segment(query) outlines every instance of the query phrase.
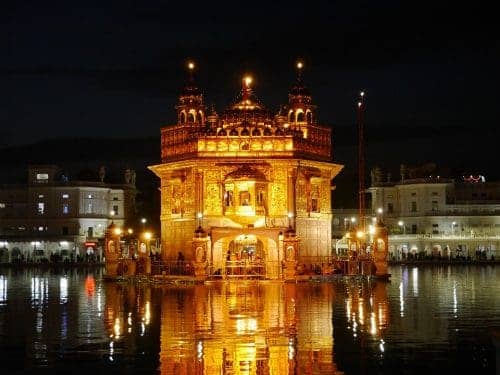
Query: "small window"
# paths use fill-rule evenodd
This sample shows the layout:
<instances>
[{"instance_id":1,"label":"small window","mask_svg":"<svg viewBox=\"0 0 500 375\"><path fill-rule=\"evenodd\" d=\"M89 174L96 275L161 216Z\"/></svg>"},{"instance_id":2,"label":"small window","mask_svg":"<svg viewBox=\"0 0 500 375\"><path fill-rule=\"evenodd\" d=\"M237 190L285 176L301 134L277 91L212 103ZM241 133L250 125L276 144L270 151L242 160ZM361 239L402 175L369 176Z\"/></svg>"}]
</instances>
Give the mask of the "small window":
<instances>
[{"instance_id":1,"label":"small window","mask_svg":"<svg viewBox=\"0 0 500 375\"><path fill-rule=\"evenodd\" d=\"M69 194L65 193L66 194L62 194L62 198L64 199L68 199L69 198Z\"/></svg>"},{"instance_id":2,"label":"small window","mask_svg":"<svg viewBox=\"0 0 500 375\"><path fill-rule=\"evenodd\" d=\"M36 179L40 181L44 181L48 180L48 174L46 173L37 173L36 175Z\"/></svg>"},{"instance_id":3,"label":"small window","mask_svg":"<svg viewBox=\"0 0 500 375\"><path fill-rule=\"evenodd\" d=\"M90 199L94 198L93 197L93 195L92 194L88 194L87 198Z\"/></svg>"},{"instance_id":4,"label":"small window","mask_svg":"<svg viewBox=\"0 0 500 375\"><path fill-rule=\"evenodd\" d=\"M436 201L432 201L432 211L438 211L438 202Z\"/></svg>"},{"instance_id":5,"label":"small window","mask_svg":"<svg viewBox=\"0 0 500 375\"><path fill-rule=\"evenodd\" d=\"M38 229L39 233L40 232L44 231L44 227L43 226L39 226Z\"/></svg>"},{"instance_id":6,"label":"small window","mask_svg":"<svg viewBox=\"0 0 500 375\"><path fill-rule=\"evenodd\" d=\"M62 208L63 214L68 214L69 212L69 205L66 203L64 203Z\"/></svg>"},{"instance_id":7,"label":"small window","mask_svg":"<svg viewBox=\"0 0 500 375\"><path fill-rule=\"evenodd\" d=\"M434 229L435 228L439 227L439 224L434 224L432 225Z\"/></svg>"},{"instance_id":8,"label":"small window","mask_svg":"<svg viewBox=\"0 0 500 375\"><path fill-rule=\"evenodd\" d=\"M432 192L432 196L438 196L439 195L438 192Z\"/></svg>"},{"instance_id":9,"label":"small window","mask_svg":"<svg viewBox=\"0 0 500 375\"><path fill-rule=\"evenodd\" d=\"M417 212L417 203L416 201L412 201L411 204L411 212Z\"/></svg>"},{"instance_id":10,"label":"small window","mask_svg":"<svg viewBox=\"0 0 500 375\"><path fill-rule=\"evenodd\" d=\"M113 201L118 201L118 197L113 197Z\"/></svg>"},{"instance_id":11,"label":"small window","mask_svg":"<svg viewBox=\"0 0 500 375\"><path fill-rule=\"evenodd\" d=\"M387 213L392 213L394 212L394 208L393 203L388 203L387 208Z\"/></svg>"},{"instance_id":12,"label":"small window","mask_svg":"<svg viewBox=\"0 0 500 375\"><path fill-rule=\"evenodd\" d=\"M44 195L43 194L39 194L38 197L39 199L43 199L44 197Z\"/></svg>"},{"instance_id":13,"label":"small window","mask_svg":"<svg viewBox=\"0 0 500 375\"><path fill-rule=\"evenodd\" d=\"M41 215L43 215L45 210L45 203L43 202L38 202L37 207L37 213Z\"/></svg>"},{"instance_id":14,"label":"small window","mask_svg":"<svg viewBox=\"0 0 500 375\"><path fill-rule=\"evenodd\" d=\"M415 197L417 195L416 192L412 192L411 195L413 197Z\"/></svg>"},{"instance_id":15,"label":"small window","mask_svg":"<svg viewBox=\"0 0 500 375\"><path fill-rule=\"evenodd\" d=\"M119 212L118 207L119 206L115 205L113 207L113 211L115 216L118 215Z\"/></svg>"},{"instance_id":16,"label":"small window","mask_svg":"<svg viewBox=\"0 0 500 375\"><path fill-rule=\"evenodd\" d=\"M62 235L67 235L69 234L69 230L67 226L63 226L62 229Z\"/></svg>"},{"instance_id":17,"label":"small window","mask_svg":"<svg viewBox=\"0 0 500 375\"><path fill-rule=\"evenodd\" d=\"M0 208L5 208L6 207L5 203L0 203Z\"/></svg>"}]
</instances>

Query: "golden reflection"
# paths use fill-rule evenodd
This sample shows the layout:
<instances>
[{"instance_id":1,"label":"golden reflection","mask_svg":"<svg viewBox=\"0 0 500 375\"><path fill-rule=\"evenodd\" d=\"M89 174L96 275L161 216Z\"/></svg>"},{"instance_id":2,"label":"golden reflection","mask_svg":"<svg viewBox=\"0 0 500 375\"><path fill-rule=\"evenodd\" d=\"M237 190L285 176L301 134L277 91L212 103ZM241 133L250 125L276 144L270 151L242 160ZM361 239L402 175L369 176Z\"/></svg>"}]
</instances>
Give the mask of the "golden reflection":
<instances>
[{"instance_id":1,"label":"golden reflection","mask_svg":"<svg viewBox=\"0 0 500 375\"><path fill-rule=\"evenodd\" d=\"M388 325L389 313L386 286L387 283L353 279L346 279L346 291L347 295L345 300L348 329L352 330L353 338L364 332L370 333L373 337L378 338L383 341L383 333Z\"/></svg>"},{"instance_id":2,"label":"golden reflection","mask_svg":"<svg viewBox=\"0 0 500 375\"><path fill-rule=\"evenodd\" d=\"M382 354L385 349L384 332L388 324L388 308L386 284L351 279L338 284L324 283L311 283L215 282L205 285L150 286L127 284L106 284L105 322L109 335L109 360L113 362L117 348L134 348L138 343L140 336L150 336L159 333L159 373L167 374L340 374L334 359L334 307L338 302L345 306L348 329L355 335L369 335ZM156 315L157 331L148 329ZM156 295L156 304L151 300L152 289Z\"/></svg>"}]
</instances>

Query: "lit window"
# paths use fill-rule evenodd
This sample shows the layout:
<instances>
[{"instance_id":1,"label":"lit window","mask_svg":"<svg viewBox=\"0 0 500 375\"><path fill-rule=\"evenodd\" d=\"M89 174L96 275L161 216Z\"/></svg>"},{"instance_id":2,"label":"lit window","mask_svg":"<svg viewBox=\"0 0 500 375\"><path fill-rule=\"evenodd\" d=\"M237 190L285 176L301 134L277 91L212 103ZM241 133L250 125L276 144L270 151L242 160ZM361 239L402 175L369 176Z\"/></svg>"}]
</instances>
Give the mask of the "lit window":
<instances>
[{"instance_id":1,"label":"lit window","mask_svg":"<svg viewBox=\"0 0 500 375\"><path fill-rule=\"evenodd\" d=\"M44 214L45 208L45 203L43 202L38 202L37 209L37 213L40 214Z\"/></svg>"},{"instance_id":2,"label":"lit window","mask_svg":"<svg viewBox=\"0 0 500 375\"><path fill-rule=\"evenodd\" d=\"M90 199L94 198L93 197L92 194L88 194L87 198Z\"/></svg>"},{"instance_id":3,"label":"lit window","mask_svg":"<svg viewBox=\"0 0 500 375\"><path fill-rule=\"evenodd\" d=\"M5 208L6 204L5 206L5 203L0 203L0 208Z\"/></svg>"},{"instance_id":4,"label":"lit window","mask_svg":"<svg viewBox=\"0 0 500 375\"><path fill-rule=\"evenodd\" d=\"M68 199L69 198L69 194L62 194L62 198L64 199Z\"/></svg>"},{"instance_id":5,"label":"lit window","mask_svg":"<svg viewBox=\"0 0 500 375\"><path fill-rule=\"evenodd\" d=\"M46 173L37 173L36 176L37 180L45 181L48 180L48 174Z\"/></svg>"},{"instance_id":6,"label":"lit window","mask_svg":"<svg viewBox=\"0 0 500 375\"><path fill-rule=\"evenodd\" d=\"M38 232L39 230L40 232L44 230L44 227L43 226L39 226L38 228Z\"/></svg>"},{"instance_id":7,"label":"lit window","mask_svg":"<svg viewBox=\"0 0 500 375\"><path fill-rule=\"evenodd\" d=\"M113 211L115 216L118 215L118 206L116 205L113 206Z\"/></svg>"},{"instance_id":8,"label":"lit window","mask_svg":"<svg viewBox=\"0 0 500 375\"><path fill-rule=\"evenodd\" d=\"M63 214L68 214L69 212L69 205L66 203L64 203L63 206Z\"/></svg>"},{"instance_id":9,"label":"lit window","mask_svg":"<svg viewBox=\"0 0 500 375\"><path fill-rule=\"evenodd\" d=\"M44 195L43 194L39 194L38 197L39 199L43 199L44 197Z\"/></svg>"}]
</instances>

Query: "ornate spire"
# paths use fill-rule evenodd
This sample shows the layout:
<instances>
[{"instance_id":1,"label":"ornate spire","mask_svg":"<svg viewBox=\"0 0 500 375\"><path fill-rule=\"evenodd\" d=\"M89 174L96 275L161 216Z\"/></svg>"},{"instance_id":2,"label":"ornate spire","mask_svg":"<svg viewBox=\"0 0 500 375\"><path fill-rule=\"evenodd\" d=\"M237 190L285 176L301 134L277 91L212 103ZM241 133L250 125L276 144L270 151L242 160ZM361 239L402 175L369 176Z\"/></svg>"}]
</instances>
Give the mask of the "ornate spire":
<instances>
[{"instance_id":1,"label":"ornate spire","mask_svg":"<svg viewBox=\"0 0 500 375\"><path fill-rule=\"evenodd\" d=\"M307 139L307 132L303 127L307 124L311 124L315 122L315 111L316 107L312 104L312 99L309 91L303 82L303 75L304 63L300 60L296 62L297 78L289 93L289 107L287 116L289 124L294 127L299 126L304 133L304 135Z\"/></svg>"},{"instance_id":2,"label":"ornate spire","mask_svg":"<svg viewBox=\"0 0 500 375\"><path fill-rule=\"evenodd\" d=\"M195 81L194 73L195 65L194 61L188 61L187 66L187 70L188 74L187 81L179 96L178 104L176 107L178 115L178 120L180 124L189 123L203 125L205 122L205 107L203 103L203 96Z\"/></svg>"}]
</instances>

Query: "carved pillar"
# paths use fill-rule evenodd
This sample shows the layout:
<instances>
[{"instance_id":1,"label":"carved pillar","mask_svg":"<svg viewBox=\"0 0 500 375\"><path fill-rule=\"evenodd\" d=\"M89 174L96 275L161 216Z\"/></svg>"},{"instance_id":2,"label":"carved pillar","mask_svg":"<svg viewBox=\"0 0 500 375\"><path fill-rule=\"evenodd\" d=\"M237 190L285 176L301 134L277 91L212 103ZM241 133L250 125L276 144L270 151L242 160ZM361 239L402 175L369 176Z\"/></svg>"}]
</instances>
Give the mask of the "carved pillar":
<instances>
[{"instance_id":1,"label":"carved pillar","mask_svg":"<svg viewBox=\"0 0 500 375\"><path fill-rule=\"evenodd\" d=\"M206 233L200 225L194 233L194 236L192 242L192 253L193 255L191 259L195 259L192 262L193 265L195 278L199 280L205 280L207 276L207 272L206 268L207 264L208 242L209 239Z\"/></svg>"},{"instance_id":2,"label":"carved pillar","mask_svg":"<svg viewBox=\"0 0 500 375\"><path fill-rule=\"evenodd\" d=\"M298 253L299 239L291 226L285 232L283 241L284 255L284 272L283 276L284 280L295 280L297 273L297 263Z\"/></svg>"}]
</instances>

